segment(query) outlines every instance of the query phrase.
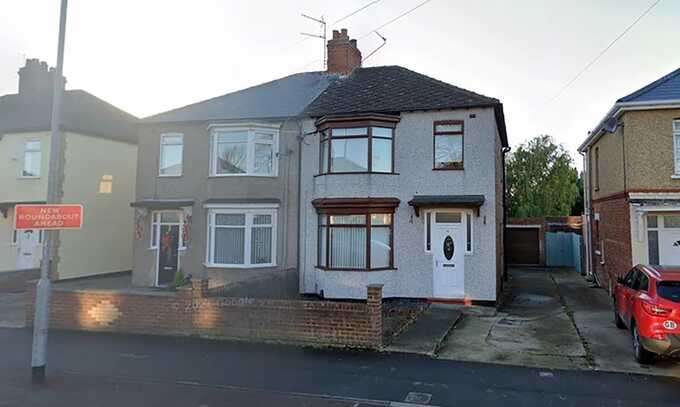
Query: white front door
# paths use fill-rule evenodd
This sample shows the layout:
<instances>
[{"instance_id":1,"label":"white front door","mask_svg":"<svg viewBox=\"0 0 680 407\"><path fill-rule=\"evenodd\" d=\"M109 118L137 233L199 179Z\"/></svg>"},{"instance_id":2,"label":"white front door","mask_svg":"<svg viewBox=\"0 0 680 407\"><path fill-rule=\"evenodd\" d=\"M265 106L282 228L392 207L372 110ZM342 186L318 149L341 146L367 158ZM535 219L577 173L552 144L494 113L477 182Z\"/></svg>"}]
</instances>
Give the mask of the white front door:
<instances>
[{"instance_id":1,"label":"white front door","mask_svg":"<svg viewBox=\"0 0 680 407\"><path fill-rule=\"evenodd\" d=\"M464 272L465 230L462 223L447 225L435 224L433 231L432 247L434 272L433 270L433 293L435 298L451 298L462 299L464 296Z\"/></svg>"},{"instance_id":2,"label":"white front door","mask_svg":"<svg viewBox=\"0 0 680 407\"><path fill-rule=\"evenodd\" d=\"M16 232L17 234L17 257L16 268L19 270L37 268L38 264L37 245L38 247L39 232L31 230L20 230Z\"/></svg>"}]
</instances>

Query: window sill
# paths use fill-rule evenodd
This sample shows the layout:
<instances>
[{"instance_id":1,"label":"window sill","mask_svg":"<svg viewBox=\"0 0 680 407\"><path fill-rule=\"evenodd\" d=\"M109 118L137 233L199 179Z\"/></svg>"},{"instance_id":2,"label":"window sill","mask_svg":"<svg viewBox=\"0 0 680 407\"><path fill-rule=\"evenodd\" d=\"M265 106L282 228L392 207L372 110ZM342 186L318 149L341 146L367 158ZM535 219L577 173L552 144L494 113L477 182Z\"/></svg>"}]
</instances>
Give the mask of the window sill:
<instances>
[{"instance_id":1,"label":"window sill","mask_svg":"<svg viewBox=\"0 0 680 407\"><path fill-rule=\"evenodd\" d=\"M464 167L460 166L462 167L450 168L434 168L431 170L436 171L464 171Z\"/></svg>"},{"instance_id":2,"label":"window sill","mask_svg":"<svg viewBox=\"0 0 680 407\"><path fill-rule=\"evenodd\" d=\"M41 178L40 176L18 176L17 179L22 180L37 180Z\"/></svg>"},{"instance_id":3,"label":"window sill","mask_svg":"<svg viewBox=\"0 0 680 407\"><path fill-rule=\"evenodd\" d=\"M680 179L680 174L673 174L675 175L671 175L671 179Z\"/></svg>"},{"instance_id":4,"label":"window sill","mask_svg":"<svg viewBox=\"0 0 680 407\"><path fill-rule=\"evenodd\" d=\"M330 175L399 175L399 173L395 172L333 172L331 173L315 174L314 177L318 177Z\"/></svg>"},{"instance_id":5,"label":"window sill","mask_svg":"<svg viewBox=\"0 0 680 407\"><path fill-rule=\"evenodd\" d=\"M245 269L268 268L273 268L278 266L275 264L266 264L244 265L237 264L233 265L227 265L221 264L205 263L204 261L203 265L207 268L220 269Z\"/></svg>"},{"instance_id":6,"label":"window sill","mask_svg":"<svg viewBox=\"0 0 680 407\"><path fill-rule=\"evenodd\" d=\"M316 265L315 268L319 270L326 271L350 272L367 272L390 271L395 271L398 269L395 267L389 267L370 269L346 269L328 268L321 266Z\"/></svg>"},{"instance_id":7,"label":"window sill","mask_svg":"<svg viewBox=\"0 0 680 407\"><path fill-rule=\"evenodd\" d=\"M184 175L183 174L175 175L166 175L158 174L158 178L180 178Z\"/></svg>"}]
</instances>

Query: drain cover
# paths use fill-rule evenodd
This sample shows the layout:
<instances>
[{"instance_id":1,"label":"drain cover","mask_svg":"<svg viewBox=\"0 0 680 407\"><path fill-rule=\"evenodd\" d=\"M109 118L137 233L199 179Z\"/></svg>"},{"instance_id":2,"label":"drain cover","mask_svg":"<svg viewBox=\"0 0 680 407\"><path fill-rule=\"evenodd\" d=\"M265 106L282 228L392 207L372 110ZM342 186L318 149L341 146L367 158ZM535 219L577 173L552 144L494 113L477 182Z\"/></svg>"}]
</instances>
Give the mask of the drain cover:
<instances>
[{"instance_id":1,"label":"drain cover","mask_svg":"<svg viewBox=\"0 0 680 407\"><path fill-rule=\"evenodd\" d=\"M408 403L419 404L428 404L431 400L432 396L433 395L428 393L414 392L409 392L406 397L404 401L404 402Z\"/></svg>"}]
</instances>

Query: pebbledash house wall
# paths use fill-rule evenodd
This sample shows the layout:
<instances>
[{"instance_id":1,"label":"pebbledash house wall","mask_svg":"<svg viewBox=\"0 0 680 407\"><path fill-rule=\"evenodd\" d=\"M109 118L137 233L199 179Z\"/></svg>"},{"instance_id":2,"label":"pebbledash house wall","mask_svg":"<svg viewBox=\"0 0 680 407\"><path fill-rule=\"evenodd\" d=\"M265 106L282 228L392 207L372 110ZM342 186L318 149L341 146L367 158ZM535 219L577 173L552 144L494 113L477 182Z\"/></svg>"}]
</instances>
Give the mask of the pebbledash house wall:
<instances>
[{"instance_id":1,"label":"pebbledash house wall","mask_svg":"<svg viewBox=\"0 0 680 407\"><path fill-rule=\"evenodd\" d=\"M331 174L316 176L319 172L319 134L307 135L302 147L301 236L301 251L300 288L303 293L323 293L326 298L363 298L366 285L375 283L384 284L384 297L433 298L433 267L432 254L424 252L424 214L417 217L408 202L415 195L480 194L486 197L479 216L473 215L473 253L465 256L465 294L467 299L475 301L496 301L498 275L503 262L497 261L500 226L497 185L502 182L496 167L500 165L498 134L493 108L403 113L394 133L394 171L398 174ZM385 271L330 271L317 269L317 212L311 203L313 199L334 197L395 197L400 200L394 219L394 269ZM464 120L464 171L433 171L433 122L439 120ZM314 121L308 119L304 124L304 134L315 131Z\"/></svg>"},{"instance_id":2,"label":"pebbledash house wall","mask_svg":"<svg viewBox=\"0 0 680 407\"><path fill-rule=\"evenodd\" d=\"M672 124L674 119L680 118L680 108L660 110L628 111L621 116L619 125L614 133L605 133L588 149L589 167L593 204L593 212L599 219L593 219L593 249L601 253L594 256L594 267L603 285L608 288L613 282L613 277L623 274L636 263L648 263L647 242L647 233L639 233L638 228L644 227L645 222L637 222L634 208L629 204L630 194L648 194L680 193L680 179L670 177L674 174L674 146ZM599 148L599 189L595 188L595 147Z\"/></svg>"},{"instance_id":3,"label":"pebbledash house wall","mask_svg":"<svg viewBox=\"0 0 680 407\"><path fill-rule=\"evenodd\" d=\"M194 336L217 338L284 342L379 349L383 343L382 287L375 285L364 288L365 302L297 301L244 298L207 297L205 284L198 282L192 287L181 288L176 292L142 292L94 290L64 290L55 285L51 298L50 317L50 326L54 328L91 331L161 335ZM32 326L35 301L35 280L28 285L26 293L27 312L26 325Z\"/></svg>"},{"instance_id":4,"label":"pebbledash house wall","mask_svg":"<svg viewBox=\"0 0 680 407\"><path fill-rule=\"evenodd\" d=\"M297 263L297 187L299 122L293 119L276 121L259 119L226 122L230 125L253 123L279 124L278 167L278 176L265 177L259 176L241 176L219 177L210 176L211 148L211 132L208 126L213 122L148 123L140 126L138 167L136 200L151 199L193 199L192 218L189 230L189 239L186 250L180 250L180 267L184 273L200 279L208 278L216 285L284 271L295 268ZM277 219L277 235L276 266L261 268L209 268L204 265L206 261L207 229L207 211L203 203L208 199L235 199L245 201L263 199L275 199L280 201ZM143 221L141 238L134 240L133 286L154 286L156 277L156 250L150 249L150 236L151 208ZM181 176L159 177L160 134L169 132L183 133L183 167Z\"/></svg>"}]
</instances>

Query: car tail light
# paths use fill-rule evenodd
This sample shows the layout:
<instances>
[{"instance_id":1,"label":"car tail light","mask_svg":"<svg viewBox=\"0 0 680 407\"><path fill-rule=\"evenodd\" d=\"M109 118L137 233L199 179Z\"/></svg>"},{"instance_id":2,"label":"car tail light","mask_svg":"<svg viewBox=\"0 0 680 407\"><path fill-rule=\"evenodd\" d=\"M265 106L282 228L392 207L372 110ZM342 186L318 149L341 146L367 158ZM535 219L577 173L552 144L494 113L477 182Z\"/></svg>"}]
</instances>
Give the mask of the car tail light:
<instances>
[{"instance_id":1,"label":"car tail light","mask_svg":"<svg viewBox=\"0 0 680 407\"><path fill-rule=\"evenodd\" d=\"M641 302L643 310L649 314L655 316L667 316L670 314L671 310L667 308L662 307L658 305L643 301Z\"/></svg>"}]
</instances>

